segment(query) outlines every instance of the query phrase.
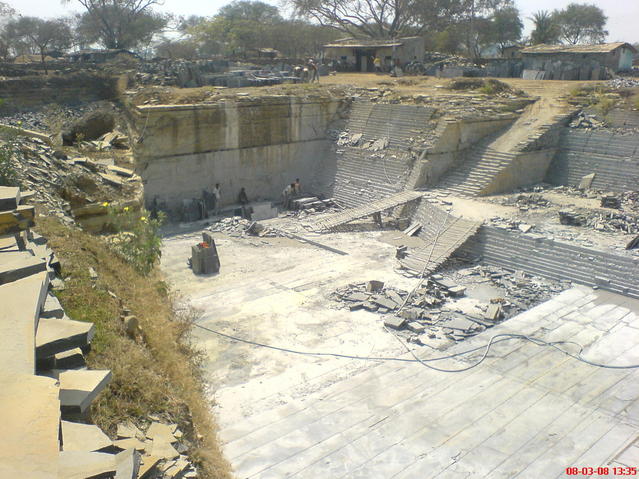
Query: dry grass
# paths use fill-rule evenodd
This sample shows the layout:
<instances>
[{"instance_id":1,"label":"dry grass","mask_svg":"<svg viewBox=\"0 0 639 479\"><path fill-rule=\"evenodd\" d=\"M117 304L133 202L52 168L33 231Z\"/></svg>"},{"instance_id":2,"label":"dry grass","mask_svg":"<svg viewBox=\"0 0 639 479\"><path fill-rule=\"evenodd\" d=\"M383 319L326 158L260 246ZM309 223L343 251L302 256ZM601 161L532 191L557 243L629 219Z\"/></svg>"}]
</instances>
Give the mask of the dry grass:
<instances>
[{"instance_id":1,"label":"dry grass","mask_svg":"<svg viewBox=\"0 0 639 479\"><path fill-rule=\"evenodd\" d=\"M156 273L143 277L111 251L104 240L81 231L67 228L53 218L40 218L38 228L60 259L67 288L58 295L68 315L74 319L94 322L97 329L91 352L87 358L89 366L94 369L107 368L113 371L113 382L92 405L92 419L111 435L120 421L131 420L141 424L149 414L157 414L177 423L192 446L189 453L197 465L202 478L228 478L230 469L221 452L209 406L205 398L198 366L198 353L190 344L189 337L191 322L194 316L190 312L176 313L166 285ZM145 341L137 342L127 336L120 318L122 304L139 318ZM94 286L88 274L88 267L93 267L100 275ZM114 293L122 302L110 295L109 291Z\"/></svg>"}]
</instances>

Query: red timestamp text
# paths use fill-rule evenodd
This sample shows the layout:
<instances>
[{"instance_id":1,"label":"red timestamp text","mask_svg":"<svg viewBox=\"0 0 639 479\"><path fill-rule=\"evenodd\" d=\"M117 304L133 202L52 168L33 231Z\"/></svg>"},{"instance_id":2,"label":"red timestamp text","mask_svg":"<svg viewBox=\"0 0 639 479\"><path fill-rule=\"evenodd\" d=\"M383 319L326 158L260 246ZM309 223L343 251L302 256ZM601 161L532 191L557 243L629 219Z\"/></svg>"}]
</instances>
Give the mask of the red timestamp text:
<instances>
[{"instance_id":1,"label":"red timestamp text","mask_svg":"<svg viewBox=\"0 0 639 479\"><path fill-rule=\"evenodd\" d=\"M621 467L604 466L600 467L570 467L566 468L566 475L571 476L571 475L594 476L606 476L610 475L619 476L635 476L639 474L637 467Z\"/></svg>"}]
</instances>

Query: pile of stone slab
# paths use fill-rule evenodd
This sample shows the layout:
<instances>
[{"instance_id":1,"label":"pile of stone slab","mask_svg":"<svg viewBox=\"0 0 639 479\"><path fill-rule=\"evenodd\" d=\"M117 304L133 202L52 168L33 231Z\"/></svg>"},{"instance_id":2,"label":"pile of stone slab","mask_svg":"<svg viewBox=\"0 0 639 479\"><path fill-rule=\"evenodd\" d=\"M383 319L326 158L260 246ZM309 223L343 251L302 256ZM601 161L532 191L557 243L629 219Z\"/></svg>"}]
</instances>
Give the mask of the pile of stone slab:
<instances>
[{"instance_id":1,"label":"pile of stone slab","mask_svg":"<svg viewBox=\"0 0 639 479\"><path fill-rule=\"evenodd\" d=\"M133 462L134 450L102 452L109 439L95 426L84 423L91 403L110 381L112 372L105 370L87 370L84 358L95 332L94 324L70 319L51 290L53 285L64 285L56 275L59 263L44 239L30 231L33 221L33 207L22 206L23 196L18 188L0 188L0 216L3 220L0 229L0 332L2 364L0 371L0 404L5 412L2 438L0 442L0 477L68 478L103 477L134 478L133 474L116 474Z\"/></svg>"},{"instance_id":2,"label":"pile of stone slab","mask_svg":"<svg viewBox=\"0 0 639 479\"><path fill-rule=\"evenodd\" d=\"M559 215L560 223L564 225L590 227L599 231L610 232L623 232L631 234L635 234L639 233L639 216L633 214L621 212L608 212L596 211L579 208L559 211Z\"/></svg>"},{"instance_id":3,"label":"pile of stone slab","mask_svg":"<svg viewBox=\"0 0 639 479\"><path fill-rule=\"evenodd\" d=\"M302 196L304 197L295 198L290 201L290 209L295 210L304 210L312 212L319 211L323 211L335 205L332 199L326 199L322 200L317 197L313 196Z\"/></svg>"}]
</instances>

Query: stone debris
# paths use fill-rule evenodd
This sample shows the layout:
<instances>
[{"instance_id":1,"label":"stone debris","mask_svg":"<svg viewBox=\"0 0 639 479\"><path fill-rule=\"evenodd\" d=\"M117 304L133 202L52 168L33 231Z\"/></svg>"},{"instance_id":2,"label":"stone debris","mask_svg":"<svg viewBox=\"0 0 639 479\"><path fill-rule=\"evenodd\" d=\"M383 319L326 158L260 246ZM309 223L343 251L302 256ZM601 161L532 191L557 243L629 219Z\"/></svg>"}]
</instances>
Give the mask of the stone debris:
<instances>
[{"instance_id":1,"label":"stone debris","mask_svg":"<svg viewBox=\"0 0 639 479\"><path fill-rule=\"evenodd\" d=\"M622 232L630 234L635 234L639 233L639 215L621 212L607 212L597 211L581 208L575 208L570 210L563 210L559 211L559 215L560 223L564 225L588 227L603 232Z\"/></svg>"},{"instance_id":2,"label":"stone debris","mask_svg":"<svg viewBox=\"0 0 639 479\"><path fill-rule=\"evenodd\" d=\"M461 341L541 303L570 286L569 283L557 282L529 276L521 271L511 273L496 267L480 265L458 269L453 269L454 273L436 274L430 276L409 297L409 292L388 285L380 281L352 284L335 290L330 297L349 311L367 311L382 315L384 327L395 330L407 340L435 347L448 345L450 341ZM467 296L478 286L487 286L498 292L488 299L477 300ZM376 288L368 288L372 282Z\"/></svg>"}]
</instances>

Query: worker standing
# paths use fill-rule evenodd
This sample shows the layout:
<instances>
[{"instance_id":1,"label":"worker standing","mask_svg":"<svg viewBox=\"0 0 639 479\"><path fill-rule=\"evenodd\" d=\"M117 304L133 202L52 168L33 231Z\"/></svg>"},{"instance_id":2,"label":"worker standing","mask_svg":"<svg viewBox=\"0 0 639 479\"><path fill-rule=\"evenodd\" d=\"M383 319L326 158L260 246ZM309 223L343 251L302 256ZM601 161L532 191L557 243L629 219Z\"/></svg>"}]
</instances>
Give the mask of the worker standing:
<instances>
[{"instance_id":1,"label":"worker standing","mask_svg":"<svg viewBox=\"0 0 639 479\"><path fill-rule=\"evenodd\" d=\"M212 193L213 197L213 205L214 215L218 216L220 212L221 187L219 183L216 183L214 188L213 189Z\"/></svg>"},{"instance_id":2,"label":"worker standing","mask_svg":"<svg viewBox=\"0 0 639 479\"><path fill-rule=\"evenodd\" d=\"M375 73L379 74L382 73L381 66L381 60L379 56L375 56L373 61L375 70Z\"/></svg>"}]
</instances>

